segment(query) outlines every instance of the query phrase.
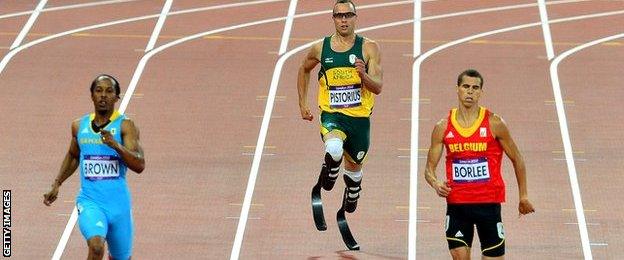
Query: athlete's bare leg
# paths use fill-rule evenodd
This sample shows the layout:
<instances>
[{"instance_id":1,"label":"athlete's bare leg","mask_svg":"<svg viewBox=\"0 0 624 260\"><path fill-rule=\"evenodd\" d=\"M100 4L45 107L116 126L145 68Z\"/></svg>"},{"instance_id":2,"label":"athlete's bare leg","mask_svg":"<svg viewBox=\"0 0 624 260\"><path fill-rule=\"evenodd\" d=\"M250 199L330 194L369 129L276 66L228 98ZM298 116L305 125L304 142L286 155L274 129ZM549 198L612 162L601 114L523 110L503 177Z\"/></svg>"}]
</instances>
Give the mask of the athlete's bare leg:
<instances>
[{"instance_id":1,"label":"athlete's bare leg","mask_svg":"<svg viewBox=\"0 0 624 260\"><path fill-rule=\"evenodd\" d=\"M354 163L349 160L343 160L344 162L344 168L349 171L354 172L360 171L362 169L362 165Z\"/></svg>"},{"instance_id":2,"label":"athlete's bare leg","mask_svg":"<svg viewBox=\"0 0 624 260\"><path fill-rule=\"evenodd\" d=\"M450 250L450 253L453 259L454 260L470 260L470 248L465 246L464 247L460 247L454 248Z\"/></svg>"},{"instance_id":3,"label":"athlete's bare leg","mask_svg":"<svg viewBox=\"0 0 624 260\"><path fill-rule=\"evenodd\" d=\"M104 255L105 249L105 241L103 237L99 236L94 236L87 241L88 247L89 249L88 260L102 260Z\"/></svg>"},{"instance_id":4,"label":"athlete's bare leg","mask_svg":"<svg viewBox=\"0 0 624 260\"><path fill-rule=\"evenodd\" d=\"M504 256L494 257L482 256L482 260L504 260Z\"/></svg>"}]
</instances>

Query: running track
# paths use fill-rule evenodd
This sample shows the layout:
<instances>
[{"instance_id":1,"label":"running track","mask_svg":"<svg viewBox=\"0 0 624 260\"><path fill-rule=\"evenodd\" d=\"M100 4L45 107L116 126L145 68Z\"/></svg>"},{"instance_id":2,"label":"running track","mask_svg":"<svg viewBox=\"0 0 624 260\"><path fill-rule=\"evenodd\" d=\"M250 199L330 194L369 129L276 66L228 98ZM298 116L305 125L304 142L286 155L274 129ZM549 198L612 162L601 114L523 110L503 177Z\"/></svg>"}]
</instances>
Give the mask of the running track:
<instances>
[{"instance_id":1,"label":"running track","mask_svg":"<svg viewBox=\"0 0 624 260\"><path fill-rule=\"evenodd\" d=\"M620 127L622 67L624 37L605 38L624 33L624 1L546 1L550 31L554 55L549 61L537 1L422 1L422 35L414 35L414 2L358 0L359 29L371 28L362 34L379 41L382 49L385 91L378 97L372 124L372 147L358 212L347 216L363 251L346 252L333 219L340 202L340 187L324 195L328 232L315 231L310 214L309 191L318 173L322 147L318 137L318 124L299 120L295 82L298 66L306 49L297 48L333 31L327 3L319 1L218 1L174 0L161 30L155 30L159 16L167 1L138 0L89 2L73 0L48 0L36 19L30 16L39 1L6 1L0 4L0 51L6 65L0 66L0 107L4 117L0 126L0 188L13 191L13 257L17 259L50 259L61 242L62 259L85 259L86 245L76 226L64 242L61 235L68 224L78 186L77 172L62 186L59 200L49 209L41 203L42 194L47 191L68 145L71 120L92 109L86 88L94 75L104 72L119 76L124 92L129 84L135 88L124 97L127 107L123 108L139 125L148 166L143 175L128 174L134 202L135 234L134 259L404 259L448 259L443 232L444 204L423 181L421 172L432 126L455 104L454 83L457 72L469 67L479 69L485 76L485 95L482 103L505 118L527 162L530 194L538 213L527 217L517 218L517 189L509 161L504 166L509 198L503 208L507 240L507 259L618 259L624 237L619 171L624 164L616 155L624 137ZM413 186L417 215L410 216L410 182ZM292 4L297 15L291 25L285 19ZM419 39L421 58L414 58L414 39ZM602 38L607 40L570 52L573 48ZM158 36L154 49L145 52L152 35ZM416 243L408 243L411 220L413 233ZM488 36L461 41L482 32ZM25 37L11 50L22 30ZM479 245L475 242L473 256L477 258ZM574 178L578 179L579 192L575 192ZM560 87L561 100L553 94ZM30 17L33 27L24 29ZM503 33L485 33L503 29Z\"/></svg>"}]
</instances>

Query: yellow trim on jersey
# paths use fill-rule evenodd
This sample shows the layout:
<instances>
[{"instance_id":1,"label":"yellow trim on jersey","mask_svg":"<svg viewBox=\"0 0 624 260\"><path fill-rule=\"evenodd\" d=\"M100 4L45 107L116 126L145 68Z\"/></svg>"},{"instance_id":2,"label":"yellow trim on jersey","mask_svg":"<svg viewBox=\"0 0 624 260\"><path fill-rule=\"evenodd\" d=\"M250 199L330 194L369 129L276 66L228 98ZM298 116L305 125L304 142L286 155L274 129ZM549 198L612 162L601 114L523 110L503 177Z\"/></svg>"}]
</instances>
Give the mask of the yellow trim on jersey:
<instances>
[{"instance_id":1,"label":"yellow trim on jersey","mask_svg":"<svg viewBox=\"0 0 624 260\"><path fill-rule=\"evenodd\" d=\"M111 123L112 122L115 121L117 118L121 116L121 114L118 110L114 110L109 119ZM93 121L95 117L95 113L91 113L89 116L89 121ZM89 129L92 133L96 134L93 130L93 129L89 123Z\"/></svg>"},{"instance_id":2,"label":"yellow trim on jersey","mask_svg":"<svg viewBox=\"0 0 624 260\"><path fill-rule=\"evenodd\" d=\"M460 239L451 237L446 237L447 240L457 241L462 243L466 245L464 246L470 247L466 242Z\"/></svg>"},{"instance_id":3,"label":"yellow trim on jersey","mask_svg":"<svg viewBox=\"0 0 624 260\"><path fill-rule=\"evenodd\" d=\"M473 124L473 125L468 128L465 128L461 126L458 122L456 118L457 112L457 108L453 108L451 111L451 122L453 126L461 136L466 138L472 136L479 127L481 124L485 116L486 109L485 108L480 106L479 109L480 107L479 115L477 119Z\"/></svg>"},{"instance_id":4,"label":"yellow trim on jersey","mask_svg":"<svg viewBox=\"0 0 624 260\"><path fill-rule=\"evenodd\" d=\"M496 245L482 250L482 254L483 253L486 251L491 250L502 245L505 241L505 239L503 238L500 243Z\"/></svg>"},{"instance_id":5,"label":"yellow trim on jersey","mask_svg":"<svg viewBox=\"0 0 624 260\"><path fill-rule=\"evenodd\" d=\"M109 119L111 122L118 118L118 117L122 115L121 114L118 110L114 110ZM89 117L89 118L91 121L94 120L95 116L95 113L91 113Z\"/></svg>"},{"instance_id":6,"label":"yellow trim on jersey","mask_svg":"<svg viewBox=\"0 0 624 260\"><path fill-rule=\"evenodd\" d=\"M331 130L331 131L321 125L321 134L323 137L330 132L334 132L339 136L342 141L346 140L347 136L343 131L336 129Z\"/></svg>"},{"instance_id":7,"label":"yellow trim on jersey","mask_svg":"<svg viewBox=\"0 0 624 260\"><path fill-rule=\"evenodd\" d=\"M344 155L344 157L349 161L354 164L358 164L345 150ZM359 164L360 165L362 165L366 162L368 157L368 153L366 153L364 157Z\"/></svg>"}]
</instances>

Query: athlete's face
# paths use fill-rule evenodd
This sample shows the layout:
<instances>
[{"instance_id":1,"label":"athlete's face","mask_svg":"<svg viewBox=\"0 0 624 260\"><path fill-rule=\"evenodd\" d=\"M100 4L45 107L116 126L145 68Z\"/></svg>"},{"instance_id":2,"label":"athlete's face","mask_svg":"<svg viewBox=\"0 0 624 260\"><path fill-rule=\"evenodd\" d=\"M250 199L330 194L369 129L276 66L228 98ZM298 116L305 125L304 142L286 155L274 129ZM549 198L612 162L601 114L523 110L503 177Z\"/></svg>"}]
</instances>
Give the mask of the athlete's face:
<instances>
[{"instance_id":1,"label":"athlete's face","mask_svg":"<svg viewBox=\"0 0 624 260\"><path fill-rule=\"evenodd\" d=\"M480 79L476 77L463 76L460 84L457 88L458 97L460 104L466 107L472 107L473 105L477 105L479 100L482 93L482 88L481 84L482 84Z\"/></svg>"},{"instance_id":2,"label":"athlete's face","mask_svg":"<svg viewBox=\"0 0 624 260\"><path fill-rule=\"evenodd\" d=\"M103 79L98 81L95 87L91 96L93 102L95 107L95 111L102 112L113 111L115 104L119 98L116 93L112 81L108 79Z\"/></svg>"},{"instance_id":3,"label":"athlete's face","mask_svg":"<svg viewBox=\"0 0 624 260\"><path fill-rule=\"evenodd\" d=\"M355 29L355 25L357 20L357 15L352 5L347 3L341 3L335 5L333 12L333 20L335 27L337 33L342 36L348 36L353 34Z\"/></svg>"}]
</instances>

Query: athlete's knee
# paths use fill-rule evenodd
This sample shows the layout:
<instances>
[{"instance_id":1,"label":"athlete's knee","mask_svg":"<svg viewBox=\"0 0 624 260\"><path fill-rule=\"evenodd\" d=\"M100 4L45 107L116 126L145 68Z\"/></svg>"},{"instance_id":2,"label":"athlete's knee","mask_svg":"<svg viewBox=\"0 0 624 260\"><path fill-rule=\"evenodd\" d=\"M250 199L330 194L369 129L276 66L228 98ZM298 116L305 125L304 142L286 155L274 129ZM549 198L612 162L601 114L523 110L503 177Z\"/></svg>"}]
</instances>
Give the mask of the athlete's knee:
<instances>
[{"instance_id":1,"label":"athlete's knee","mask_svg":"<svg viewBox=\"0 0 624 260\"><path fill-rule=\"evenodd\" d=\"M358 172L362 170L362 165L360 164L358 164L350 160L345 160L344 167L345 170L347 171L354 172Z\"/></svg>"},{"instance_id":2,"label":"athlete's knee","mask_svg":"<svg viewBox=\"0 0 624 260\"><path fill-rule=\"evenodd\" d=\"M337 162L340 161L343 155L343 142L341 139L337 138L331 138L325 141L325 151L329 154L330 154L333 160Z\"/></svg>"},{"instance_id":3,"label":"athlete's knee","mask_svg":"<svg viewBox=\"0 0 624 260\"><path fill-rule=\"evenodd\" d=\"M90 254L91 255L96 259L100 259L104 256L105 246L105 241L103 237L99 236L94 236L87 241Z\"/></svg>"},{"instance_id":4,"label":"athlete's knee","mask_svg":"<svg viewBox=\"0 0 624 260\"><path fill-rule=\"evenodd\" d=\"M454 260L470 260L470 248L466 246L461 246L463 247L458 247L451 249L450 248L450 253L453 259Z\"/></svg>"},{"instance_id":5,"label":"athlete's knee","mask_svg":"<svg viewBox=\"0 0 624 260\"><path fill-rule=\"evenodd\" d=\"M361 184L362 176L362 171L361 169L357 170L353 170L345 168L344 173L345 175L349 177L349 179L353 181L353 183L357 183L359 187L360 182Z\"/></svg>"}]
</instances>

